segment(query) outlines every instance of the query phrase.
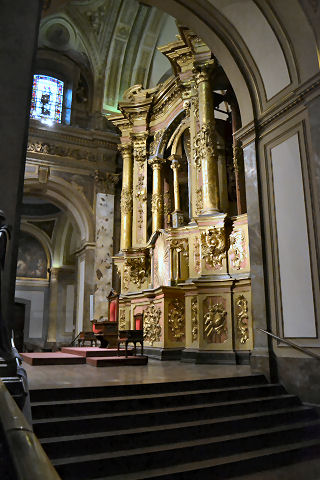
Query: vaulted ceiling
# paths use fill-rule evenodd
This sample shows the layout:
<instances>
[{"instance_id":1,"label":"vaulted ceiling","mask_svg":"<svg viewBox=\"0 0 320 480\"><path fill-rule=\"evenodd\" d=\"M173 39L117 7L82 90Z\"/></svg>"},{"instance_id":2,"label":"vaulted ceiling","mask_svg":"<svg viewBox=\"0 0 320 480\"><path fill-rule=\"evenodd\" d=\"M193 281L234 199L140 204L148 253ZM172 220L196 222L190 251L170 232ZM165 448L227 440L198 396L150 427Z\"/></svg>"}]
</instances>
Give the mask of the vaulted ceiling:
<instances>
[{"instance_id":1,"label":"vaulted ceiling","mask_svg":"<svg viewBox=\"0 0 320 480\"><path fill-rule=\"evenodd\" d=\"M41 22L39 38L39 48L54 50L70 57L92 74L95 98L99 98L100 105L95 108L105 113L117 111L118 102L122 99L123 92L132 85L141 84L146 88L153 87L171 72L170 62L157 50L157 47L175 40L175 36L178 32L174 18L154 7L147 6L135 0L72 0L50 15L43 18Z\"/></svg>"}]
</instances>

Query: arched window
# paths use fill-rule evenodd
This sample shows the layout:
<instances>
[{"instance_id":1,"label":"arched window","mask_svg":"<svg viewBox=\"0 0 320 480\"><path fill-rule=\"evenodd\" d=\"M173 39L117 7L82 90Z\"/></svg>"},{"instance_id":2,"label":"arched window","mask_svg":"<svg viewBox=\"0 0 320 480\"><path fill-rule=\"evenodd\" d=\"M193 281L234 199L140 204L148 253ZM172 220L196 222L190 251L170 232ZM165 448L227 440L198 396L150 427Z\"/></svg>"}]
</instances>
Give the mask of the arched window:
<instances>
[{"instance_id":1,"label":"arched window","mask_svg":"<svg viewBox=\"0 0 320 480\"><path fill-rule=\"evenodd\" d=\"M34 75L30 117L41 121L49 125L56 123L61 123L62 115L64 82L56 78L45 75L38 74Z\"/></svg>"}]
</instances>

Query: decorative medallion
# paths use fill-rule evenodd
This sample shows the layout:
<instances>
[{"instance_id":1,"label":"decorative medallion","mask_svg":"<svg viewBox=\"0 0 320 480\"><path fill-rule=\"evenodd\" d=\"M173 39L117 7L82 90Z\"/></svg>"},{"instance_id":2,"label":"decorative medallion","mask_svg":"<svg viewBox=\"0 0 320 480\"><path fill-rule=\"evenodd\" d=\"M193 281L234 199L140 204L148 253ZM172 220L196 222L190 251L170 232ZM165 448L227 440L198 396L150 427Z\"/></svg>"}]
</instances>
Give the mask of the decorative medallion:
<instances>
[{"instance_id":1,"label":"decorative medallion","mask_svg":"<svg viewBox=\"0 0 320 480\"><path fill-rule=\"evenodd\" d=\"M232 268L235 269L240 270L242 265L246 258L246 254L244 242L245 238L242 229L236 230L230 235L230 244L229 255L231 262Z\"/></svg>"},{"instance_id":2,"label":"decorative medallion","mask_svg":"<svg viewBox=\"0 0 320 480\"><path fill-rule=\"evenodd\" d=\"M191 324L192 332L191 330L192 336L192 342L196 341L198 338L199 325L198 324L198 303L196 295L195 297L192 297L191 302Z\"/></svg>"},{"instance_id":3,"label":"decorative medallion","mask_svg":"<svg viewBox=\"0 0 320 480\"><path fill-rule=\"evenodd\" d=\"M143 323L144 333L144 340L150 342L152 346L154 342L160 341L161 331L160 319L161 317L161 312L160 308L156 307L153 301L150 306L144 311L144 319Z\"/></svg>"},{"instance_id":4,"label":"decorative medallion","mask_svg":"<svg viewBox=\"0 0 320 480\"><path fill-rule=\"evenodd\" d=\"M248 324L249 320L248 311L248 302L245 296L244 295L240 295L236 300L236 305L238 310L237 317L237 327L239 334L240 338L240 342L241 344L245 344L249 338L249 333Z\"/></svg>"},{"instance_id":5,"label":"decorative medallion","mask_svg":"<svg viewBox=\"0 0 320 480\"><path fill-rule=\"evenodd\" d=\"M185 333L185 311L184 302L177 297L174 301L169 304L168 309L168 325L174 340L179 341L184 337Z\"/></svg>"},{"instance_id":6,"label":"decorative medallion","mask_svg":"<svg viewBox=\"0 0 320 480\"><path fill-rule=\"evenodd\" d=\"M227 339L222 337L227 337L228 330L227 332L226 319L227 313L224 308L223 304L219 303L220 304L210 305L208 311L204 316L204 330L206 338L211 341L215 343L221 343Z\"/></svg>"},{"instance_id":7,"label":"decorative medallion","mask_svg":"<svg viewBox=\"0 0 320 480\"><path fill-rule=\"evenodd\" d=\"M122 215L123 214L127 214L132 212L132 190L127 187L124 187L122 188L120 205Z\"/></svg>"},{"instance_id":8,"label":"decorative medallion","mask_svg":"<svg viewBox=\"0 0 320 480\"><path fill-rule=\"evenodd\" d=\"M224 228L218 228L214 227L205 232L201 233L201 245L202 257L206 263L210 265L216 269L221 269L223 260L226 255L226 239L225 232Z\"/></svg>"}]
</instances>

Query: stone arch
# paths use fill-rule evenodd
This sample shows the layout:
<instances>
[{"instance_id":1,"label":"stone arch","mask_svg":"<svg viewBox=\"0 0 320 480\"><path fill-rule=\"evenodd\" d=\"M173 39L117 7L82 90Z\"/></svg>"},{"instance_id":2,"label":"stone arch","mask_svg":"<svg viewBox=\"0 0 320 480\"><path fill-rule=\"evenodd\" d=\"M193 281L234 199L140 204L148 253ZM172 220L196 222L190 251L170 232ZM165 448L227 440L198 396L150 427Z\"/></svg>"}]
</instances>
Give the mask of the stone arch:
<instances>
[{"instance_id":1,"label":"stone arch","mask_svg":"<svg viewBox=\"0 0 320 480\"><path fill-rule=\"evenodd\" d=\"M80 232L82 244L89 243L93 243L95 240L95 230L93 212L86 198L77 190L71 186L68 182L61 178L55 177L51 177L43 189L43 185L39 183L38 178L25 178L25 193L47 198L60 207L69 211L78 227Z\"/></svg>"},{"instance_id":2,"label":"stone arch","mask_svg":"<svg viewBox=\"0 0 320 480\"><path fill-rule=\"evenodd\" d=\"M52 246L49 238L41 229L34 225L30 223L26 222L21 222L21 223L20 227L21 231L28 233L36 238L42 246L47 256L49 265L48 266L52 265L53 255Z\"/></svg>"}]
</instances>

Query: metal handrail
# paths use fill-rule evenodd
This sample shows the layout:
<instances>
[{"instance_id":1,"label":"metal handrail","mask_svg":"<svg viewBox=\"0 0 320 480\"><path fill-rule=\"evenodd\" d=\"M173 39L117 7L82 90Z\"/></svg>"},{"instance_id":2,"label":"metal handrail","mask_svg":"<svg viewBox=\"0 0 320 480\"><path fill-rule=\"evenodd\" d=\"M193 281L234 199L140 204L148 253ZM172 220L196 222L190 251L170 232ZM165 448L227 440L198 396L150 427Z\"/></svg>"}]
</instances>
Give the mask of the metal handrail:
<instances>
[{"instance_id":1,"label":"metal handrail","mask_svg":"<svg viewBox=\"0 0 320 480\"><path fill-rule=\"evenodd\" d=\"M0 420L5 438L5 442L8 448L10 457L15 471L17 480L62 480L54 468L33 431L2 381L0 380Z\"/></svg>"},{"instance_id":2,"label":"metal handrail","mask_svg":"<svg viewBox=\"0 0 320 480\"><path fill-rule=\"evenodd\" d=\"M320 360L320 355L317 354L309 350L294 343L289 340L284 339L272 333L267 331L260 328L257 328L257 331L258 330L292 347L318 360Z\"/></svg>"}]
</instances>

